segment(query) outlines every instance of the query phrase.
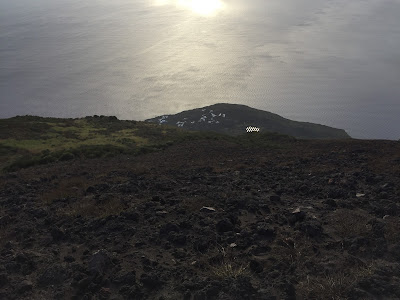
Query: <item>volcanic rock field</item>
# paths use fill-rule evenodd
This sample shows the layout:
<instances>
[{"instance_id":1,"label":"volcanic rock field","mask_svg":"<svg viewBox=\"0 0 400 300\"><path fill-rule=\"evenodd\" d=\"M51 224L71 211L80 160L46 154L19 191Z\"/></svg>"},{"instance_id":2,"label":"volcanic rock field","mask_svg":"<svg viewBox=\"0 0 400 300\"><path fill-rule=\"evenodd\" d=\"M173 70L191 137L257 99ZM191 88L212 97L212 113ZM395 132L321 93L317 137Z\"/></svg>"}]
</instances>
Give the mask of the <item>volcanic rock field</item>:
<instances>
[{"instance_id":1,"label":"volcanic rock field","mask_svg":"<svg viewBox=\"0 0 400 300\"><path fill-rule=\"evenodd\" d=\"M111 158L75 160L38 166L1 174L0 182L0 299L179 299L192 300L225 299L400 299L400 143L393 141L343 140L324 141L292 140L284 142L281 147L245 147L224 141L198 140L174 145L162 151L135 156L123 155Z\"/></svg>"}]
</instances>

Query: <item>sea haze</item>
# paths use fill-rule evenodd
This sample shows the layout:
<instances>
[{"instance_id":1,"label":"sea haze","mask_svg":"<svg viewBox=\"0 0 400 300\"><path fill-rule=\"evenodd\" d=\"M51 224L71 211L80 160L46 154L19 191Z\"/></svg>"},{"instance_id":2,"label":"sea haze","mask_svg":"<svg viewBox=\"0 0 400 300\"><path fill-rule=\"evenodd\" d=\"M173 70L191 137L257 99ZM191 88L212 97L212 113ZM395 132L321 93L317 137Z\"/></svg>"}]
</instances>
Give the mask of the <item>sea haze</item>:
<instances>
[{"instance_id":1,"label":"sea haze","mask_svg":"<svg viewBox=\"0 0 400 300\"><path fill-rule=\"evenodd\" d=\"M400 139L400 0L141 0L0 0L0 118L29 114L60 117L78 117L95 114L114 115L119 118L141 120L222 102L243 104L275 113L292 120L313 122L344 129L354 138Z\"/></svg>"}]
</instances>

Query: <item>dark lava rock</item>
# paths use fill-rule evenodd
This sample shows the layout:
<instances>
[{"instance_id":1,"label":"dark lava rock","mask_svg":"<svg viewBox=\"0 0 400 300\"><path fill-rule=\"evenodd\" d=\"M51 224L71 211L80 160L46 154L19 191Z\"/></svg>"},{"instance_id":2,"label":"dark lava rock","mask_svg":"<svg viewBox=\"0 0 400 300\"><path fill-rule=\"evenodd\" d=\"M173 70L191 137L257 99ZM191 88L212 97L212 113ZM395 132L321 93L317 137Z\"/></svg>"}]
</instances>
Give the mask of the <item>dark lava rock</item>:
<instances>
[{"instance_id":1,"label":"dark lava rock","mask_svg":"<svg viewBox=\"0 0 400 300\"><path fill-rule=\"evenodd\" d=\"M50 266L41 273L38 278L38 284L42 286L47 286L51 285L60 284L68 277L68 274L66 269L59 265L52 265L54 266Z\"/></svg>"},{"instance_id":2,"label":"dark lava rock","mask_svg":"<svg viewBox=\"0 0 400 300\"><path fill-rule=\"evenodd\" d=\"M300 223L296 228L297 228L305 233L309 236L313 238L319 237L323 233L323 229L320 223L316 220L311 220L304 223Z\"/></svg>"},{"instance_id":3,"label":"dark lava rock","mask_svg":"<svg viewBox=\"0 0 400 300\"><path fill-rule=\"evenodd\" d=\"M92 186L90 186L86 189L86 193L89 194L91 194L96 192L96 188Z\"/></svg>"},{"instance_id":4,"label":"dark lava rock","mask_svg":"<svg viewBox=\"0 0 400 300\"><path fill-rule=\"evenodd\" d=\"M28 211L26 212L32 214L34 217L39 218L43 218L47 216L48 214L49 213L45 210L40 208L32 208Z\"/></svg>"},{"instance_id":5,"label":"dark lava rock","mask_svg":"<svg viewBox=\"0 0 400 300\"><path fill-rule=\"evenodd\" d=\"M80 293L84 293L89 285L92 281L92 278L90 277L86 277L78 281L77 286L77 292Z\"/></svg>"},{"instance_id":6,"label":"dark lava rock","mask_svg":"<svg viewBox=\"0 0 400 300\"><path fill-rule=\"evenodd\" d=\"M194 250L199 252L204 253L208 250L211 244L211 242L209 239L205 238L197 238L193 243L193 248Z\"/></svg>"},{"instance_id":7,"label":"dark lava rock","mask_svg":"<svg viewBox=\"0 0 400 300\"><path fill-rule=\"evenodd\" d=\"M174 232L170 232L167 239L170 242L176 245L180 245L181 246L185 245L187 240L187 236L186 235Z\"/></svg>"},{"instance_id":8,"label":"dark lava rock","mask_svg":"<svg viewBox=\"0 0 400 300\"><path fill-rule=\"evenodd\" d=\"M194 295L193 300L207 300L207 296L205 291L201 290L202 291L197 291Z\"/></svg>"},{"instance_id":9,"label":"dark lava rock","mask_svg":"<svg viewBox=\"0 0 400 300\"><path fill-rule=\"evenodd\" d=\"M140 281L145 287L155 289L159 289L164 284L163 280L161 280L160 276L155 273L145 273L141 275L140 280Z\"/></svg>"},{"instance_id":10,"label":"dark lava rock","mask_svg":"<svg viewBox=\"0 0 400 300\"><path fill-rule=\"evenodd\" d=\"M146 299L145 297L145 293L142 291L141 287L135 284L136 285L126 285L120 288L118 292L118 293L124 297L123 299Z\"/></svg>"},{"instance_id":11,"label":"dark lava rock","mask_svg":"<svg viewBox=\"0 0 400 300\"><path fill-rule=\"evenodd\" d=\"M124 272L120 273L114 277L112 281L115 283L120 284L126 284L131 285L135 283L136 281L136 274L134 270L126 272Z\"/></svg>"},{"instance_id":12,"label":"dark lava rock","mask_svg":"<svg viewBox=\"0 0 400 300\"><path fill-rule=\"evenodd\" d=\"M255 294L256 296L257 291L252 284L250 280L250 277L244 276L240 276L237 278L232 282L232 281L224 287L224 291L228 293L232 298L233 299L255 299Z\"/></svg>"},{"instance_id":13,"label":"dark lava rock","mask_svg":"<svg viewBox=\"0 0 400 300\"><path fill-rule=\"evenodd\" d=\"M385 228L385 223L381 221L376 219L373 219L367 223L370 225L372 225L372 231L375 237L380 238L384 238Z\"/></svg>"},{"instance_id":14,"label":"dark lava rock","mask_svg":"<svg viewBox=\"0 0 400 300\"><path fill-rule=\"evenodd\" d=\"M3 273L0 273L0 287L1 287L8 283L9 282L7 274Z\"/></svg>"},{"instance_id":15,"label":"dark lava rock","mask_svg":"<svg viewBox=\"0 0 400 300\"><path fill-rule=\"evenodd\" d=\"M261 210L265 213L271 213L271 211L268 205L266 204L259 204L258 206L260 209Z\"/></svg>"},{"instance_id":16,"label":"dark lava rock","mask_svg":"<svg viewBox=\"0 0 400 300\"><path fill-rule=\"evenodd\" d=\"M270 198L271 201L274 202L280 202L281 201L281 197L278 195L271 195Z\"/></svg>"},{"instance_id":17,"label":"dark lava rock","mask_svg":"<svg viewBox=\"0 0 400 300\"><path fill-rule=\"evenodd\" d=\"M54 241L59 241L63 239L65 235L65 232L61 229L57 227L53 227L50 232L52 237Z\"/></svg>"},{"instance_id":18,"label":"dark lava rock","mask_svg":"<svg viewBox=\"0 0 400 300\"><path fill-rule=\"evenodd\" d=\"M266 224L260 224L262 225L258 225L256 231L258 235L263 237L264 238L273 239L275 236L275 229Z\"/></svg>"},{"instance_id":19,"label":"dark lava rock","mask_svg":"<svg viewBox=\"0 0 400 300\"><path fill-rule=\"evenodd\" d=\"M343 296L352 299L400 299L400 246L398 235L400 208L399 165L391 163L400 154L400 143L361 141L296 141L279 149L260 147L243 148L235 143L210 140L190 140L162 151L149 153L140 157L127 154L90 160L85 159L29 168L19 171L11 178L7 175L0 175L0 231L5 240L0 240L0 299L150 299L163 300L182 299L227 300L328 299L333 289L340 290L343 282L327 282L326 275L346 279L350 275L350 287ZM363 153L352 156L353 144L365 144ZM57 199L45 203L38 201L46 192ZM46 174L47 181L34 181L38 174ZM236 274L238 266L249 266L242 274ZM80 216L68 215L69 208L75 208ZM79 195L88 185L86 192L90 196ZM65 192L71 197L57 197ZM207 171L201 167L214 166ZM69 187L78 186L79 192ZM118 127L106 131L114 132Z\"/></svg>"},{"instance_id":20,"label":"dark lava rock","mask_svg":"<svg viewBox=\"0 0 400 300\"><path fill-rule=\"evenodd\" d=\"M398 285L390 283L390 277L374 274L370 277L362 278L358 284L362 289L377 297L376 299L383 299L388 298L388 295L396 295L400 297L400 290Z\"/></svg>"},{"instance_id":21,"label":"dark lava rock","mask_svg":"<svg viewBox=\"0 0 400 300\"><path fill-rule=\"evenodd\" d=\"M217 232L221 233L225 232L232 231L234 230L234 226L230 220L228 219L221 219L216 225Z\"/></svg>"},{"instance_id":22,"label":"dark lava rock","mask_svg":"<svg viewBox=\"0 0 400 300\"><path fill-rule=\"evenodd\" d=\"M18 293L22 294L23 293L28 292L26 291L31 291L33 287L33 283L29 280L23 280L17 287Z\"/></svg>"},{"instance_id":23,"label":"dark lava rock","mask_svg":"<svg viewBox=\"0 0 400 300\"><path fill-rule=\"evenodd\" d=\"M112 294L109 288L103 287L102 287L98 293L98 296L100 300L104 300L109 299Z\"/></svg>"},{"instance_id":24,"label":"dark lava rock","mask_svg":"<svg viewBox=\"0 0 400 300\"><path fill-rule=\"evenodd\" d=\"M139 220L139 213L134 209L129 209L120 213L121 217L124 217L126 220L137 221Z\"/></svg>"},{"instance_id":25,"label":"dark lava rock","mask_svg":"<svg viewBox=\"0 0 400 300\"><path fill-rule=\"evenodd\" d=\"M75 258L73 256L69 255L65 256L64 255L64 260L65 262L69 262L70 263L75 261Z\"/></svg>"},{"instance_id":26,"label":"dark lava rock","mask_svg":"<svg viewBox=\"0 0 400 300\"><path fill-rule=\"evenodd\" d=\"M254 245L250 247L249 248L247 251L249 254L257 256L258 255L264 255L269 252L271 251L271 247L270 247L266 244L262 245Z\"/></svg>"},{"instance_id":27,"label":"dark lava rock","mask_svg":"<svg viewBox=\"0 0 400 300\"><path fill-rule=\"evenodd\" d=\"M171 232L179 232L180 230L179 226L175 224L172 223L168 223L164 225L160 228L160 235L166 235Z\"/></svg>"},{"instance_id":28,"label":"dark lava rock","mask_svg":"<svg viewBox=\"0 0 400 300\"><path fill-rule=\"evenodd\" d=\"M337 206L337 204L335 200L331 199L326 199L324 202L324 204L328 205L329 207L336 208Z\"/></svg>"},{"instance_id":29,"label":"dark lava rock","mask_svg":"<svg viewBox=\"0 0 400 300\"><path fill-rule=\"evenodd\" d=\"M259 261L255 260L251 260L249 266L251 271L256 272L254 273L259 273L263 272L263 267L261 263Z\"/></svg>"},{"instance_id":30,"label":"dark lava rock","mask_svg":"<svg viewBox=\"0 0 400 300\"><path fill-rule=\"evenodd\" d=\"M28 275L35 271L37 269L37 265L35 259L33 255L26 253L22 252L17 254L15 259L16 261L17 262L21 264L21 273L24 275Z\"/></svg>"},{"instance_id":31,"label":"dark lava rock","mask_svg":"<svg viewBox=\"0 0 400 300\"><path fill-rule=\"evenodd\" d=\"M385 214L395 216L399 216L400 214L400 205L396 203L390 203L384 208L385 212ZM400 204L400 201L398 201L399 202Z\"/></svg>"},{"instance_id":32,"label":"dark lava rock","mask_svg":"<svg viewBox=\"0 0 400 300\"><path fill-rule=\"evenodd\" d=\"M284 285L284 291L286 294L285 300L296 300L296 291L295 287L292 283L288 282Z\"/></svg>"},{"instance_id":33,"label":"dark lava rock","mask_svg":"<svg viewBox=\"0 0 400 300\"><path fill-rule=\"evenodd\" d=\"M221 284L218 282L212 282L204 288L207 299L215 299L219 294L221 290Z\"/></svg>"},{"instance_id":34,"label":"dark lava rock","mask_svg":"<svg viewBox=\"0 0 400 300\"><path fill-rule=\"evenodd\" d=\"M400 242L397 242L397 243L389 247L389 252L396 260L400 261Z\"/></svg>"},{"instance_id":35,"label":"dark lava rock","mask_svg":"<svg viewBox=\"0 0 400 300\"><path fill-rule=\"evenodd\" d=\"M259 289L257 293L257 295L256 299L261 300L276 300L279 299L275 296L271 295L273 293L268 289Z\"/></svg>"},{"instance_id":36,"label":"dark lava rock","mask_svg":"<svg viewBox=\"0 0 400 300\"><path fill-rule=\"evenodd\" d=\"M89 263L89 272L92 274L101 274L107 270L111 263L111 260L106 250L102 249L95 252L91 257Z\"/></svg>"},{"instance_id":37,"label":"dark lava rock","mask_svg":"<svg viewBox=\"0 0 400 300\"><path fill-rule=\"evenodd\" d=\"M327 189L327 194L328 198L339 199L347 198L348 197L348 193L345 189L339 188L329 188L331 189Z\"/></svg>"},{"instance_id":38,"label":"dark lava rock","mask_svg":"<svg viewBox=\"0 0 400 300\"><path fill-rule=\"evenodd\" d=\"M378 238L375 240L375 244L372 249L372 252L375 257L378 258L382 257L388 250L388 248L386 240L383 238Z\"/></svg>"},{"instance_id":39,"label":"dark lava rock","mask_svg":"<svg viewBox=\"0 0 400 300\"><path fill-rule=\"evenodd\" d=\"M289 214L288 220L291 225L292 225L297 222L300 222L304 220L306 216L306 213L299 208L298 208L293 211L292 212L290 216Z\"/></svg>"},{"instance_id":40,"label":"dark lava rock","mask_svg":"<svg viewBox=\"0 0 400 300\"><path fill-rule=\"evenodd\" d=\"M371 241L368 239L364 237L359 236L349 240L346 239L344 243L349 245L349 250L353 251L357 251L362 247L367 247L370 245Z\"/></svg>"},{"instance_id":41,"label":"dark lava rock","mask_svg":"<svg viewBox=\"0 0 400 300\"><path fill-rule=\"evenodd\" d=\"M7 216L4 216L0 217L0 226L4 226L8 224L9 223L11 219L10 217L6 215Z\"/></svg>"},{"instance_id":42,"label":"dark lava rock","mask_svg":"<svg viewBox=\"0 0 400 300\"><path fill-rule=\"evenodd\" d=\"M21 268L21 264L18 263L14 261L10 261L10 262L4 264L4 266L8 273L15 273L19 272Z\"/></svg>"}]
</instances>

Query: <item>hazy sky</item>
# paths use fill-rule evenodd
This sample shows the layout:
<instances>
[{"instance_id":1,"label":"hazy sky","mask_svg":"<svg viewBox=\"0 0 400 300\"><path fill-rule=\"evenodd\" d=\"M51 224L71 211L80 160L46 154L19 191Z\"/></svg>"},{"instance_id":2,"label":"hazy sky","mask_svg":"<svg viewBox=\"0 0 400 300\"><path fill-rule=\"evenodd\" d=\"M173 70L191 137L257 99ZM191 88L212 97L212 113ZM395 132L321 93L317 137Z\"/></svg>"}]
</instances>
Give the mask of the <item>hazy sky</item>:
<instances>
[{"instance_id":1,"label":"hazy sky","mask_svg":"<svg viewBox=\"0 0 400 300\"><path fill-rule=\"evenodd\" d=\"M123 119L143 119L221 102L245 104L255 108L270 111L295 120L314 122L345 129L352 137L400 139L400 0L329 0L220 0L96 0L79 1L75 0L0 0L0 117L9 117L19 114L32 114L46 116L73 117L97 114L115 115Z\"/></svg>"}]
</instances>

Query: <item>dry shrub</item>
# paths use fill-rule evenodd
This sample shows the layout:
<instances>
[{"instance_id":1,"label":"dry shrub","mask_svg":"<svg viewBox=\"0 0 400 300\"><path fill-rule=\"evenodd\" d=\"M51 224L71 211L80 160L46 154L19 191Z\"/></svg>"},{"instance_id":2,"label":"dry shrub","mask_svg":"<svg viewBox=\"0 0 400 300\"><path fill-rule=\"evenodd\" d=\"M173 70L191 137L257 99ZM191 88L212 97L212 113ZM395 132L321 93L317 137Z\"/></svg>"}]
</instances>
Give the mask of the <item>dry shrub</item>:
<instances>
[{"instance_id":1,"label":"dry shrub","mask_svg":"<svg viewBox=\"0 0 400 300\"><path fill-rule=\"evenodd\" d=\"M221 265L217 267L213 267L212 270L213 275L214 275L219 278L224 279L230 278L231 279L235 279L242 276L249 276L250 274L251 273L247 270L248 266L238 265L234 265L233 263L227 262L224 261Z\"/></svg>"},{"instance_id":2,"label":"dry shrub","mask_svg":"<svg viewBox=\"0 0 400 300\"><path fill-rule=\"evenodd\" d=\"M214 266L210 266L211 271L214 276L221 279L236 279L243 276L249 276L250 272L248 269L249 264L243 265L245 264L240 264L236 261L236 257L228 250L221 246L219 246L219 251L222 256L221 262Z\"/></svg>"},{"instance_id":3,"label":"dry shrub","mask_svg":"<svg viewBox=\"0 0 400 300\"><path fill-rule=\"evenodd\" d=\"M60 214L74 216L80 215L84 217L90 217L103 218L112 215L118 215L125 209L124 205L119 198L114 197L110 198L103 202L99 203L94 199L90 197L86 197L79 201L75 202L64 208L58 210L59 215Z\"/></svg>"},{"instance_id":4,"label":"dry shrub","mask_svg":"<svg viewBox=\"0 0 400 300\"><path fill-rule=\"evenodd\" d=\"M74 177L72 178L68 178L63 180L58 183L56 187L50 190L45 192L41 195L40 200L44 203L50 205L54 200L58 199L74 197L77 198L81 197L85 192L87 188L90 184L86 178L80 177Z\"/></svg>"},{"instance_id":5,"label":"dry shrub","mask_svg":"<svg viewBox=\"0 0 400 300\"><path fill-rule=\"evenodd\" d=\"M342 239L356 236L365 235L371 230L371 225L367 224L370 219L371 218L369 214L361 210L342 209L338 209L331 214L331 216L326 219L329 225L333 227L335 233Z\"/></svg>"},{"instance_id":6,"label":"dry shrub","mask_svg":"<svg viewBox=\"0 0 400 300\"><path fill-rule=\"evenodd\" d=\"M283 236L281 238L277 238L277 242L272 248L270 253L271 257L275 257L277 261L286 262L290 266L298 268L303 268L305 263L310 257L314 257L315 253L313 250L313 244L309 237L300 234L296 234L291 237L287 237Z\"/></svg>"},{"instance_id":7,"label":"dry shrub","mask_svg":"<svg viewBox=\"0 0 400 300\"><path fill-rule=\"evenodd\" d=\"M349 299L345 297L351 285L355 281L348 274L342 273L336 273L332 275L327 275L321 278L310 278L308 275L306 280L299 283L297 290L298 294L300 295L301 299L321 299L340 300Z\"/></svg>"},{"instance_id":8,"label":"dry shrub","mask_svg":"<svg viewBox=\"0 0 400 300\"><path fill-rule=\"evenodd\" d=\"M371 276L375 267L376 266L372 263L366 266L350 268L345 272L341 271L337 272L317 278L308 276L307 278L299 283L296 289L299 299L322 299L339 300L350 299L346 296L354 284L361 278Z\"/></svg>"},{"instance_id":9,"label":"dry shrub","mask_svg":"<svg viewBox=\"0 0 400 300\"><path fill-rule=\"evenodd\" d=\"M385 237L388 243L391 244L397 243L400 239L400 218L391 216L389 218L385 219L385 224L386 222L385 229Z\"/></svg>"}]
</instances>

